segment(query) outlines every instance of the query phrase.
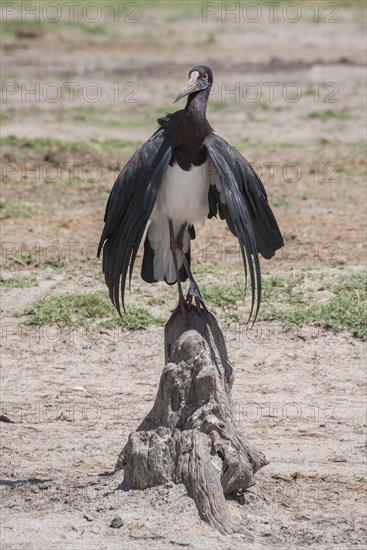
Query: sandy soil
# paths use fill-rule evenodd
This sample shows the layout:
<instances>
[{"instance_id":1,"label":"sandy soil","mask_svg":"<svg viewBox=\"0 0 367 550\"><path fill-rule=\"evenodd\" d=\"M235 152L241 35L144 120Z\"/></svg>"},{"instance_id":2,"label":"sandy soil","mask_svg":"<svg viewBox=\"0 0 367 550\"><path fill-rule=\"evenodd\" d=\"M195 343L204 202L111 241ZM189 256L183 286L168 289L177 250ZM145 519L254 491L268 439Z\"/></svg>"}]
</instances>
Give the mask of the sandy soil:
<instances>
[{"instance_id":1,"label":"sandy soil","mask_svg":"<svg viewBox=\"0 0 367 550\"><path fill-rule=\"evenodd\" d=\"M151 548L234 549L310 548L347 550L365 547L365 410L363 384L365 376L366 345L346 332L337 334L314 326L286 332L279 324L260 322L252 331L236 327L224 330L229 354L235 369L233 412L242 431L264 451L270 464L256 475L256 485L247 491L242 501L227 502L254 538L223 537L200 520L194 503L181 485L125 493L117 490L122 474L113 472L117 457L128 436L152 406L163 363L163 327L153 327L145 331L107 330L96 324L69 331L54 326L28 327L17 314L43 296L104 289L94 251L100 235L105 204L115 174L131 153L65 151L38 151L16 150L8 143L2 150L3 167L13 163L17 169L3 177L3 201L21 201L28 212L2 220L2 276L29 275L38 279L32 288L2 288L1 467L1 549ZM3 96L3 137L48 138L94 143L111 138L142 142L155 130L154 117L148 120L150 109L170 111L172 98L184 82L189 68L199 62L212 65L217 85L207 115L218 133L238 146L246 157L256 164L271 198L287 245L271 262L262 262L264 273L316 275L322 271L328 278L360 269L365 257L365 158L363 149L365 120L365 54L362 44L366 19L362 2L336 3L338 23L325 22L332 14L321 6L320 22L315 23L309 2L299 2L303 15L298 23L288 23L277 10L271 24L263 5L263 15L257 23L222 21L220 11L203 23L201 6L194 2L182 9L140 3L136 24L105 22L106 34L84 32L80 26L47 28L34 38L3 33L2 80L17 84L17 92ZM220 222L212 221L199 229L193 252L194 264L201 267L200 279L208 281L203 268L212 265L240 268L233 238ZM77 185L46 185L44 167L61 166L63 183L67 177L66 163L97 163L102 168L98 180ZM51 82L77 82L81 89L94 81L103 93L97 104L85 101L79 92L71 104L66 93L56 102L45 101L42 92ZM141 296L158 297L163 290L161 286L148 289L134 277L131 302ZM174 289L164 289L168 301L151 309L166 318L175 302ZM297 103L285 99L282 91L295 82L303 94ZM115 83L135 85L116 104L111 88ZM257 83L263 96L256 102L245 100L248 83ZM22 88L39 82L39 102L22 95ZM102 122L90 114L97 107L110 116ZM116 515L124 521L120 529L109 527ZM138 104L123 101L134 88ZM273 102L268 97L270 82L276 84ZM331 91L336 103L327 102ZM26 254L34 255L28 266Z\"/></svg>"}]
</instances>

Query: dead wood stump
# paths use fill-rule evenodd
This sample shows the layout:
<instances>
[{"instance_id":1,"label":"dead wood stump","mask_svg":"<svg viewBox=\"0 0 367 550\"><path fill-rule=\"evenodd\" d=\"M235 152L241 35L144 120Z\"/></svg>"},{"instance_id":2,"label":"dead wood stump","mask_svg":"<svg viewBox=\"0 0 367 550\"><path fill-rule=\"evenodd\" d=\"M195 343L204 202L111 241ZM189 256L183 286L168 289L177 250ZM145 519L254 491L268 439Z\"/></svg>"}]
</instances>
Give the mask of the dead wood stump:
<instances>
[{"instance_id":1,"label":"dead wood stump","mask_svg":"<svg viewBox=\"0 0 367 550\"><path fill-rule=\"evenodd\" d=\"M121 488L125 490L146 488L171 482L184 484L196 503L200 516L211 525L223 533L247 532L228 513L225 497L252 486L254 473L267 463L263 454L247 441L240 431L236 428L230 406L230 394L233 381L233 370L228 360L224 338L214 316L209 313L197 313L195 309L190 309L186 321L180 313L172 316L165 326L165 362L154 406L135 432L131 433L127 443L121 452L116 466L117 470L124 469L124 478Z\"/></svg>"}]
</instances>

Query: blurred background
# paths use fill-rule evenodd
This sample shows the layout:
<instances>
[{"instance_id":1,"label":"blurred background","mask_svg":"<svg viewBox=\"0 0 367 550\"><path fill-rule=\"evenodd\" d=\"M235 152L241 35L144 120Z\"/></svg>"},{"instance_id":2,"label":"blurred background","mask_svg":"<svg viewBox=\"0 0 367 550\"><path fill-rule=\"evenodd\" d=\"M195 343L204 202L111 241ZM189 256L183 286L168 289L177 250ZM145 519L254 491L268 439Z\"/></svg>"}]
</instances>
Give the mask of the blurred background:
<instances>
[{"instance_id":1,"label":"blurred background","mask_svg":"<svg viewBox=\"0 0 367 550\"><path fill-rule=\"evenodd\" d=\"M2 173L4 234L40 242L67 238L70 231L82 241L97 241L101 228L105 201L117 173L136 148L155 131L157 117L184 105L172 106L172 100L187 78L188 70L196 64L210 64L215 78L207 115L216 132L235 145L256 168L266 186L288 246L278 253L276 264L321 261L339 262L360 260L364 254L363 193L360 183L364 177L365 79L364 24L365 2L241 2L101 2L3 2L2 7L2 148L5 165ZM202 237L207 240L228 238L232 243L228 230L214 222L207 224ZM203 259L199 249L198 262Z\"/></svg>"},{"instance_id":2,"label":"blurred background","mask_svg":"<svg viewBox=\"0 0 367 550\"><path fill-rule=\"evenodd\" d=\"M94 254L102 227L105 204L115 178L135 149L155 131L157 117L185 105L172 105L172 100L187 79L189 69L196 64L210 64L215 78L207 115L216 132L233 144L252 163L263 180L284 236L285 246L272 262L263 262L264 272L360 264L365 257L365 58L364 43L365 1L311 2L256 2L115 2L2 2L2 199L3 237L5 244L2 258L5 269L61 267L86 273L81 264L100 278L100 268ZM214 221L206 223L193 247L196 266L242 269L237 243L224 224Z\"/></svg>"}]
</instances>

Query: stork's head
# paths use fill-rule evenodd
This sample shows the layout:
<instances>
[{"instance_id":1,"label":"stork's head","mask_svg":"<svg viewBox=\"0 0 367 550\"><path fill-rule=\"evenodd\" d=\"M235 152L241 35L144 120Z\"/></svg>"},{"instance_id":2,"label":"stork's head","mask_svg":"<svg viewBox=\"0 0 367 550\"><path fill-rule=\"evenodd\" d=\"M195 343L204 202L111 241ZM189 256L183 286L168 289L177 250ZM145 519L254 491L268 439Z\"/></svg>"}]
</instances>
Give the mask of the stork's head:
<instances>
[{"instance_id":1,"label":"stork's head","mask_svg":"<svg viewBox=\"0 0 367 550\"><path fill-rule=\"evenodd\" d=\"M199 92L211 87L213 80L213 74L210 68L206 66L196 66L190 70L189 75L189 79L185 86L179 93L174 101L174 103L184 97L189 95L193 93Z\"/></svg>"}]
</instances>

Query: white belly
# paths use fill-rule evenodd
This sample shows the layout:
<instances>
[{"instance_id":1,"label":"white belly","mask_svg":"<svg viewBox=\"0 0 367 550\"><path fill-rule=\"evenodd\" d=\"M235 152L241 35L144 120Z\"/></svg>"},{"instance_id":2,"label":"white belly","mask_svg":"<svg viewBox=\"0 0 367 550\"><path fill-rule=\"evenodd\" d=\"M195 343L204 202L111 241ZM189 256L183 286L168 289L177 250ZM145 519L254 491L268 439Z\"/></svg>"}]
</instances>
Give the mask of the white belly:
<instances>
[{"instance_id":1,"label":"white belly","mask_svg":"<svg viewBox=\"0 0 367 550\"><path fill-rule=\"evenodd\" d=\"M172 283L176 278L172 254L170 247L169 219L172 219L175 238L184 224L204 223L209 210L208 199L210 180L207 161L201 167L193 166L190 171L184 171L177 164L168 167L160 188L155 206L151 215L151 221L148 231L148 237L154 252L154 275L156 280L166 280ZM190 239L187 229L183 236L183 252L187 252L190 245ZM182 257L178 254L178 268L182 266Z\"/></svg>"},{"instance_id":2,"label":"white belly","mask_svg":"<svg viewBox=\"0 0 367 550\"><path fill-rule=\"evenodd\" d=\"M193 166L190 171L184 171L176 164L169 166L163 180L158 194L157 201L151 216L152 222L160 223L164 220L172 219L175 230L180 228L182 224L204 223L206 217L208 213L208 194L210 181L208 175L207 163L206 162L201 166Z\"/></svg>"}]
</instances>

